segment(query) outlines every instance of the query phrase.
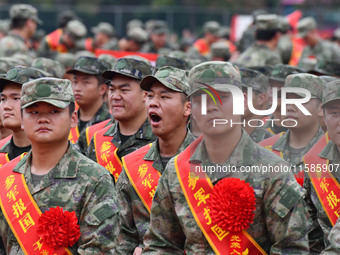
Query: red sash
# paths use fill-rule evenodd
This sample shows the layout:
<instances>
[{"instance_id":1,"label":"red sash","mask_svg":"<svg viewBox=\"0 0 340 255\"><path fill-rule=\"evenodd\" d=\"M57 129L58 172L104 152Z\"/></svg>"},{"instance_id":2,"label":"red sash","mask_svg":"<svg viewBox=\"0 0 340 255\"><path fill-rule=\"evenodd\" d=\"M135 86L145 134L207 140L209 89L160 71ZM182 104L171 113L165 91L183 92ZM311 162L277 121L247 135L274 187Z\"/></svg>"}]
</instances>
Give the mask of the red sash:
<instances>
[{"instance_id":1,"label":"red sash","mask_svg":"<svg viewBox=\"0 0 340 255\"><path fill-rule=\"evenodd\" d=\"M49 46L52 51L64 52L68 52L67 48L64 45L60 44L60 39L63 33L63 30L59 28L54 31L46 36L46 40Z\"/></svg>"},{"instance_id":2,"label":"red sash","mask_svg":"<svg viewBox=\"0 0 340 255\"><path fill-rule=\"evenodd\" d=\"M92 138L96 132L104 128L111 120L110 118L99 123L97 123L93 125L86 128L86 137L87 145L89 146L90 143Z\"/></svg>"},{"instance_id":3,"label":"red sash","mask_svg":"<svg viewBox=\"0 0 340 255\"><path fill-rule=\"evenodd\" d=\"M199 39L194 43L194 47L198 50L201 55L207 55L210 51L210 47L207 43L205 39Z\"/></svg>"},{"instance_id":4,"label":"red sash","mask_svg":"<svg viewBox=\"0 0 340 255\"><path fill-rule=\"evenodd\" d=\"M149 150L152 144L151 143L122 158L124 168L129 179L136 192L140 198L144 205L150 213L152 202L159 179L161 175L152 165L154 161L149 161L143 159Z\"/></svg>"},{"instance_id":5,"label":"red sash","mask_svg":"<svg viewBox=\"0 0 340 255\"><path fill-rule=\"evenodd\" d=\"M79 130L77 125L75 128L71 128L69 135L69 138L68 139L74 144L78 141L79 137Z\"/></svg>"},{"instance_id":6,"label":"red sash","mask_svg":"<svg viewBox=\"0 0 340 255\"><path fill-rule=\"evenodd\" d=\"M0 175L1 188L0 191L0 205L5 218L22 249L25 254L49 254L44 251L46 250L41 250L43 243L36 232L38 220L41 214L40 210L33 198L27 186L24 175L12 171L14 167L18 164L23 155L21 155L11 161L3 167L1 168ZM52 253L55 254L72 254L67 248L59 248Z\"/></svg>"},{"instance_id":7,"label":"red sash","mask_svg":"<svg viewBox=\"0 0 340 255\"><path fill-rule=\"evenodd\" d=\"M273 150L272 147L284 133L285 132L280 132L282 133L277 134L262 141L258 143L260 145L271 151L282 158L283 158L283 153L281 151Z\"/></svg>"},{"instance_id":8,"label":"red sash","mask_svg":"<svg viewBox=\"0 0 340 255\"><path fill-rule=\"evenodd\" d=\"M197 139L179 155L175 157L175 165L178 178L187 202L196 221L207 240L216 254L249 254L253 255L262 254L267 254L246 231L242 231L231 233L221 228L212 222L209 213L210 210L207 205L207 201L212 190L213 186L208 176L200 177L195 174L195 170L191 171L191 169L195 169L193 164L189 163L190 156L190 152L194 151L201 140L202 142L202 137Z\"/></svg>"},{"instance_id":9,"label":"red sash","mask_svg":"<svg viewBox=\"0 0 340 255\"><path fill-rule=\"evenodd\" d=\"M318 198L333 227L339 217L340 213L340 186L338 182L334 177L331 172L337 170L336 168L332 169L329 164L329 160L326 159L319 156L318 155L327 144L329 140L328 133L326 133L308 152L304 157L304 162L308 171L309 176L312 184L317 194Z\"/></svg>"},{"instance_id":10,"label":"red sash","mask_svg":"<svg viewBox=\"0 0 340 255\"><path fill-rule=\"evenodd\" d=\"M97 162L104 167L114 176L116 183L122 170L122 165L121 161L117 155L117 152L118 148L111 142L112 138L111 136L104 136L105 132L113 125L109 125L94 134L94 143L96 154Z\"/></svg>"}]
</instances>

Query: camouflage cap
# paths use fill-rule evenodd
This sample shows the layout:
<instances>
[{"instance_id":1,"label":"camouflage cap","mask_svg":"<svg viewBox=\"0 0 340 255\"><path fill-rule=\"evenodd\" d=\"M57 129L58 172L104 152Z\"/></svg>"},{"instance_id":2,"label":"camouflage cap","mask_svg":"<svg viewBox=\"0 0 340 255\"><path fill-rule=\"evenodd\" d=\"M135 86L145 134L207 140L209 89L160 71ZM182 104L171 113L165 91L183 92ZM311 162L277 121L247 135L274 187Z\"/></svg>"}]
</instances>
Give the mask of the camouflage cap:
<instances>
[{"instance_id":1,"label":"camouflage cap","mask_svg":"<svg viewBox=\"0 0 340 255\"><path fill-rule=\"evenodd\" d=\"M116 63L117 62L117 58L109 54L102 54L98 56L98 59L101 61L103 61L109 64L110 66L109 70L110 69L112 69Z\"/></svg>"},{"instance_id":2,"label":"camouflage cap","mask_svg":"<svg viewBox=\"0 0 340 255\"><path fill-rule=\"evenodd\" d=\"M263 14L257 16L256 19L255 23L257 31L258 30L265 30L263 31L270 30L281 30L282 28L281 23L278 16L274 14Z\"/></svg>"},{"instance_id":3,"label":"camouflage cap","mask_svg":"<svg viewBox=\"0 0 340 255\"><path fill-rule=\"evenodd\" d=\"M274 67L271 65L265 65L263 66L255 66L247 67L247 69L249 69L257 71L263 74L267 77L269 77L270 76L272 72Z\"/></svg>"},{"instance_id":4,"label":"camouflage cap","mask_svg":"<svg viewBox=\"0 0 340 255\"><path fill-rule=\"evenodd\" d=\"M335 80L339 80L340 79L333 76L321 75L322 76L318 76L325 81L327 83Z\"/></svg>"},{"instance_id":5,"label":"camouflage cap","mask_svg":"<svg viewBox=\"0 0 340 255\"><path fill-rule=\"evenodd\" d=\"M340 28L338 28L334 31L334 35L333 35L335 39L340 41Z\"/></svg>"},{"instance_id":6,"label":"camouflage cap","mask_svg":"<svg viewBox=\"0 0 340 255\"><path fill-rule=\"evenodd\" d=\"M148 37L148 36L147 32L143 29L139 27L134 27L129 30L127 34L127 39L133 40L139 43L143 43L147 41Z\"/></svg>"},{"instance_id":7,"label":"camouflage cap","mask_svg":"<svg viewBox=\"0 0 340 255\"><path fill-rule=\"evenodd\" d=\"M318 60L314 70L316 75L320 75L324 74L329 75L340 76L340 61L329 60L325 60L321 59L319 60Z\"/></svg>"},{"instance_id":8,"label":"camouflage cap","mask_svg":"<svg viewBox=\"0 0 340 255\"><path fill-rule=\"evenodd\" d=\"M75 59L77 60L81 57L95 57L95 54L94 53L87 50L78 50L80 51L76 51L75 54Z\"/></svg>"},{"instance_id":9,"label":"camouflage cap","mask_svg":"<svg viewBox=\"0 0 340 255\"><path fill-rule=\"evenodd\" d=\"M279 16L279 21L281 25L281 31L285 33L290 30L290 24L288 20L285 16Z\"/></svg>"},{"instance_id":10,"label":"camouflage cap","mask_svg":"<svg viewBox=\"0 0 340 255\"><path fill-rule=\"evenodd\" d=\"M10 83L15 83L19 85L21 85L29 81L31 81L42 77L46 77L45 73L35 68L22 66L16 66L18 67L14 67L7 72L5 78L0 78L0 91L2 91L5 85L9 84Z\"/></svg>"},{"instance_id":11,"label":"camouflage cap","mask_svg":"<svg viewBox=\"0 0 340 255\"><path fill-rule=\"evenodd\" d=\"M156 60L156 64L155 66L157 69L166 66L170 66L185 70L188 68L188 65L186 61L182 59L179 58L162 55L160 55Z\"/></svg>"},{"instance_id":12,"label":"camouflage cap","mask_svg":"<svg viewBox=\"0 0 340 255\"><path fill-rule=\"evenodd\" d=\"M225 42L223 41L219 41L214 43L210 46L211 56L212 57L221 57L225 59L229 59L231 56L231 55L228 44Z\"/></svg>"},{"instance_id":13,"label":"camouflage cap","mask_svg":"<svg viewBox=\"0 0 340 255\"><path fill-rule=\"evenodd\" d=\"M87 33L87 30L83 23L77 20L72 20L68 22L65 29L65 33L72 37L73 39L78 40L79 40L85 37Z\"/></svg>"},{"instance_id":14,"label":"camouflage cap","mask_svg":"<svg viewBox=\"0 0 340 255\"><path fill-rule=\"evenodd\" d=\"M324 106L328 103L335 100L339 100L340 98L340 81L339 79L327 83L325 86L323 93L322 100L322 106Z\"/></svg>"},{"instance_id":15,"label":"camouflage cap","mask_svg":"<svg viewBox=\"0 0 340 255\"><path fill-rule=\"evenodd\" d=\"M33 60L31 67L37 68L38 69L42 71L49 77L61 78L64 76L65 70L64 66L59 62L58 61L47 58L40 57Z\"/></svg>"},{"instance_id":16,"label":"camouflage cap","mask_svg":"<svg viewBox=\"0 0 340 255\"><path fill-rule=\"evenodd\" d=\"M156 34L161 34L168 33L168 25L166 21L160 20L155 20L155 21L151 29L151 33Z\"/></svg>"},{"instance_id":17,"label":"camouflage cap","mask_svg":"<svg viewBox=\"0 0 340 255\"><path fill-rule=\"evenodd\" d=\"M218 33L218 36L222 38L228 39L230 36L230 28L227 26L221 26Z\"/></svg>"},{"instance_id":18,"label":"camouflage cap","mask_svg":"<svg viewBox=\"0 0 340 255\"><path fill-rule=\"evenodd\" d=\"M7 34L9 31L9 20L0 20L0 32L3 32L1 33Z\"/></svg>"},{"instance_id":19,"label":"camouflage cap","mask_svg":"<svg viewBox=\"0 0 340 255\"><path fill-rule=\"evenodd\" d=\"M315 67L317 63L317 59L315 58L302 58L304 59L300 59L298 64L298 68L300 68L302 70L307 73L308 72L315 70Z\"/></svg>"},{"instance_id":20,"label":"camouflage cap","mask_svg":"<svg viewBox=\"0 0 340 255\"><path fill-rule=\"evenodd\" d=\"M56 60L60 62L64 67L66 70L70 68L73 68L75 64L76 60L76 58L74 54L72 53L59 53L56 58Z\"/></svg>"},{"instance_id":21,"label":"camouflage cap","mask_svg":"<svg viewBox=\"0 0 340 255\"><path fill-rule=\"evenodd\" d=\"M204 33L207 33L208 32L214 35L218 36L219 31L220 27L220 24L218 22L214 21L208 21L204 23L203 28Z\"/></svg>"},{"instance_id":22,"label":"camouflage cap","mask_svg":"<svg viewBox=\"0 0 340 255\"><path fill-rule=\"evenodd\" d=\"M45 77L47 78L42 78L27 82L23 84L21 92L21 108L23 109L35 103L40 102L45 102L53 105L60 108L66 108L71 102L75 102L72 87L72 85L70 81L66 79L49 78Z\"/></svg>"},{"instance_id":23,"label":"camouflage cap","mask_svg":"<svg viewBox=\"0 0 340 255\"><path fill-rule=\"evenodd\" d=\"M317 24L314 18L310 17L305 17L299 21L297 25L298 33L298 37L304 38L309 32L317 27Z\"/></svg>"},{"instance_id":24,"label":"camouflage cap","mask_svg":"<svg viewBox=\"0 0 340 255\"><path fill-rule=\"evenodd\" d=\"M300 73L298 74L292 74L287 76L284 87L291 87L302 88L306 89L311 92L311 97L313 98L317 98L321 100L322 100L322 94L326 83L324 80L317 76L311 74L305 73ZM302 97L306 96L304 94L294 93Z\"/></svg>"},{"instance_id":25,"label":"camouflage cap","mask_svg":"<svg viewBox=\"0 0 340 255\"><path fill-rule=\"evenodd\" d=\"M20 65L24 65L25 63L22 61L15 59L11 57L0 57L0 73L5 74L9 71L12 67Z\"/></svg>"},{"instance_id":26,"label":"camouflage cap","mask_svg":"<svg viewBox=\"0 0 340 255\"><path fill-rule=\"evenodd\" d=\"M104 34L105 34L110 37L114 36L116 32L114 28L110 23L104 22L100 22L96 27L92 27L91 30L92 33L96 34L100 32Z\"/></svg>"},{"instance_id":27,"label":"camouflage cap","mask_svg":"<svg viewBox=\"0 0 340 255\"><path fill-rule=\"evenodd\" d=\"M105 63L97 58L93 57L80 57L76 62L74 68L66 72L72 74L78 72L93 75L100 75L105 71L109 69L110 69L110 67L106 61Z\"/></svg>"},{"instance_id":28,"label":"camouflage cap","mask_svg":"<svg viewBox=\"0 0 340 255\"><path fill-rule=\"evenodd\" d=\"M249 69L240 69L241 79L243 88L244 87L250 87L257 91L261 93L266 93L267 90L269 86L268 78L264 75L261 73L257 71Z\"/></svg>"},{"instance_id":29,"label":"camouflage cap","mask_svg":"<svg viewBox=\"0 0 340 255\"><path fill-rule=\"evenodd\" d=\"M11 7L9 13L11 19L18 18L28 19L32 19L33 20L39 24L42 24L42 22L38 17L38 13L36 8L31 5L27 4L16 4L12 6Z\"/></svg>"},{"instance_id":30,"label":"camouflage cap","mask_svg":"<svg viewBox=\"0 0 340 255\"><path fill-rule=\"evenodd\" d=\"M198 65L192 68L189 73L189 81L190 89L189 96L191 95L200 89L208 87L205 85L208 85L219 91L225 92L229 92L229 88L223 88L223 85L234 85L241 88L241 78L239 70L237 67L228 62L220 61L208 61L210 62L205 62Z\"/></svg>"},{"instance_id":31,"label":"camouflage cap","mask_svg":"<svg viewBox=\"0 0 340 255\"><path fill-rule=\"evenodd\" d=\"M300 69L294 66L289 65L277 64L279 65L275 65L269 77L269 81L274 80L272 81L276 81L284 83L287 76L291 74L303 73L301 72L304 72Z\"/></svg>"},{"instance_id":32,"label":"camouflage cap","mask_svg":"<svg viewBox=\"0 0 340 255\"><path fill-rule=\"evenodd\" d=\"M161 68L153 75L149 75L142 79L140 83L141 88L144 90L149 90L152 85L157 81L161 83L166 87L172 90L177 92L181 92L187 95L188 95L189 92L188 75L187 71L173 67L169 66L166 66Z\"/></svg>"},{"instance_id":33,"label":"camouflage cap","mask_svg":"<svg viewBox=\"0 0 340 255\"><path fill-rule=\"evenodd\" d=\"M130 20L127 24L126 26L127 30L128 31L133 28L136 27L144 28L143 27L143 22L141 20L137 19L132 19L134 20Z\"/></svg>"},{"instance_id":34,"label":"camouflage cap","mask_svg":"<svg viewBox=\"0 0 340 255\"><path fill-rule=\"evenodd\" d=\"M128 57L121 58L117 60L117 62L113 68L102 73L103 78L112 79L115 74L119 74L127 76L138 80L142 80L145 76L154 74L155 73L155 69L146 59L144 60L143 58L139 57L128 56Z\"/></svg>"}]
</instances>

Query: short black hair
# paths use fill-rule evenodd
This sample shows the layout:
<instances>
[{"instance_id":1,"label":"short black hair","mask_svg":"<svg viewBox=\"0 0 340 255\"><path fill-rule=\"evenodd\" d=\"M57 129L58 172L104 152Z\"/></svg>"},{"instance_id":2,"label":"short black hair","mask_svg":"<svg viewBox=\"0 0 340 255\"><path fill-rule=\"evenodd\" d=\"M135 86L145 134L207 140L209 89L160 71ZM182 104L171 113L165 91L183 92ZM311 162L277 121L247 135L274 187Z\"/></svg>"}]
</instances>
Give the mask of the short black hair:
<instances>
[{"instance_id":1,"label":"short black hair","mask_svg":"<svg viewBox=\"0 0 340 255\"><path fill-rule=\"evenodd\" d=\"M68 105L69 109L69 113L71 117L72 115L75 110L75 103L74 102L70 102L69 107Z\"/></svg>"},{"instance_id":2,"label":"short black hair","mask_svg":"<svg viewBox=\"0 0 340 255\"><path fill-rule=\"evenodd\" d=\"M278 31L279 30L256 30L255 36L256 40L267 41L269 41L273 39Z\"/></svg>"},{"instance_id":3,"label":"short black hair","mask_svg":"<svg viewBox=\"0 0 340 255\"><path fill-rule=\"evenodd\" d=\"M10 29L21 29L25 26L26 22L29 19L25 18L21 18L22 17L18 18L14 18L11 20Z\"/></svg>"}]
</instances>

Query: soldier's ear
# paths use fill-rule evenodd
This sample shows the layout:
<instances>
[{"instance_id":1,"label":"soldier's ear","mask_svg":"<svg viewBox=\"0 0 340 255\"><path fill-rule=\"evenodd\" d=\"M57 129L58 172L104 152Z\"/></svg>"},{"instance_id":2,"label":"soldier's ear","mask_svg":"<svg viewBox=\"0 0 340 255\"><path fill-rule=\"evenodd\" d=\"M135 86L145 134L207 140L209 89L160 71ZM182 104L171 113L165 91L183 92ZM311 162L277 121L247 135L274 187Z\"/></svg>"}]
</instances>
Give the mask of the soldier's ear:
<instances>
[{"instance_id":1,"label":"soldier's ear","mask_svg":"<svg viewBox=\"0 0 340 255\"><path fill-rule=\"evenodd\" d=\"M77 113L75 110L71 115L71 128L75 128L76 127L78 123L78 118Z\"/></svg>"}]
</instances>

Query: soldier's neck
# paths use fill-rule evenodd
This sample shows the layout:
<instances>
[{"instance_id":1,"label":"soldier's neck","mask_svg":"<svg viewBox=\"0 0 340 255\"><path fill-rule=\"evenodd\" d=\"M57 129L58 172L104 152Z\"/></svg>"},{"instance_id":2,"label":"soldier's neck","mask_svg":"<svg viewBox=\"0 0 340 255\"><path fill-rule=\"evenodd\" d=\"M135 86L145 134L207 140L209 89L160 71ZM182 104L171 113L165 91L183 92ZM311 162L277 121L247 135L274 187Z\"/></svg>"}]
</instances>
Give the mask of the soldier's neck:
<instances>
[{"instance_id":1,"label":"soldier's neck","mask_svg":"<svg viewBox=\"0 0 340 255\"><path fill-rule=\"evenodd\" d=\"M20 29L14 29L10 31L15 34L20 36L21 37L25 40L26 40L30 39L27 32L25 31L27 30L22 29L18 30Z\"/></svg>"},{"instance_id":2,"label":"soldier's neck","mask_svg":"<svg viewBox=\"0 0 340 255\"><path fill-rule=\"evenodd\" d=\"M45 175L57 165L63 156L66 152L68 148L68 141L67 139L63 141L62 141L57 144L40 144L32 142L32 156L31 169L31 173L39 175Z\"/></svg>"},{"instance_id":3,"label":"soldier's neck","mask_svg":"<svg viewBox=\"0 0 340 255\"><path fill-rule=\"evenodd\" d=\"M166 157L175 156L178 150L182 144L186 136L187 131L185 123L177 128L168 134L161 137L159 137L159 145L160 155L164 157Z\"/></svg>"},{"instance_id":4,"label":"soldier's neck","mask_svg":"<svg viewBox=\"0 0 340 255\"><path fill-rule=\"evenodd\" d=\"M126 119L118 120L119 130L122 135L126 135L126 136L135 134L140 128L146 120L147 119L147 115L145 110L143 110L143 112L132 118Z\"/></svg>"},{"instance_id":5,"label":"soldier's neck","mask_svg":"<svg viewBox=\"0 0 340 255\"><path fill-rule=\"evenodd\" d=\"M30 145L31 144L23 130L21 128L17 130L13 130L13 140L14 144L18 147L25 147Z\"/></svg>"},{"instance_id":6,"label":"soldier's neck","mask_svg":"<svg viewBox=\"0 0 340 255\"><path fill-rule=\"evenodd\" d=\"M209 159L212 163L219 164L221 164L227 161L240 140L242 135L242 131L241 128L233 128L235 129L229 131L228 135L224 135L208 136L204 135L204 140Z\"/></svg>"},{"instance_id":7,"label":"soldier's neck","mask_svg":"<svg viewBox=\"0 0 340 255\"><path fill-rule=\"evenodd\" d=\"M308 129L305 128L296 130L291 129L290 131L289 142L289 146L293 148L297 149L305 147L310 143L317 133L319 129L319 125L315 125Z\"/></svg>"},{"instance_id":8,"label":"soldier's neck","mask_svg":"<svg viewBox=\"0 0 340 255\"><path fill-rule=\"evenodd\" d=\"M98 99L97 101L93 102L91 102L91 104L87 106L85 105L80 107L79 110L79 120L84 121L90 121L95 115L98 111L102 105L103 103L103 99Z\"/></svg>"}]
</instances>

